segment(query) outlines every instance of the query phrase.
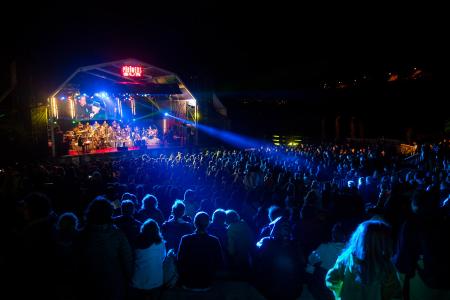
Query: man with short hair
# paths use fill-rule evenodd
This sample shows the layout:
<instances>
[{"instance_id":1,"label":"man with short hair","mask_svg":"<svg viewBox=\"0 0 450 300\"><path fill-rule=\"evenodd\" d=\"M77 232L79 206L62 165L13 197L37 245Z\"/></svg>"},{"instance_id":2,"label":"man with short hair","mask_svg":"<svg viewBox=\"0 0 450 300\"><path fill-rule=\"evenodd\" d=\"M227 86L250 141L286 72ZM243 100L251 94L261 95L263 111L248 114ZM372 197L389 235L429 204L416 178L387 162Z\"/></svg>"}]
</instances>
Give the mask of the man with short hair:
<instances>
[{"instance_id":1,"label":"man with short hair","mask_svg":"<svg viewBox=\"0 0 450 300\"><path fill-rule=\"evenodd\" d=\"M182 200L176 200L172 207L172 212L171 216L169 220L163 223L161 230L163 236L166 243L166 250L174 249L176 251L178 250L179 244L182 237L193 232L193 228L192 224L184 220L185 210L185 206Z\"/></svg>"},{"instance_id":2,"label":"man with short hair","mask_svg":"<svg viewBox=\"0 0 450 300\"><path fill-rule=\"evenodd\" d=\"M85 120L89 119L89 111L90 111L89 107L87 103L87 100L85 95L84 95L77 97L76 115L76 119L79 120Z\"/></svg>"},{"instance_id":3,"label":"man with short hair","mask_svg":"<svg viewBox=\"0 0 450 300\"><path fill-rule=\"evenodd\" d=\"M178 268L181 282L184 288L195 290L208 290L212 285L215 274L223 264L223 260L222 251L219 240L215 237L208 234L206 230L209 224L209 215L204 212L199 212L195 215L194 224L196 229L195 233L183 236L181 240L178 252Z\"/></svg>"},{"instance_id":4,"label":"man with short hair","mask_svg":"<svg viewBox=\"0 0 450 300\"><path fill-rule=\"evenodd\" d=\"M113 219L114 224L122 230L126 236L131 246L133 247L140 230L142 223L134 218L135 210L135 206L133 200L124 200L121 204L121 215L114 218Z\"/></svg>"}]
</instances>

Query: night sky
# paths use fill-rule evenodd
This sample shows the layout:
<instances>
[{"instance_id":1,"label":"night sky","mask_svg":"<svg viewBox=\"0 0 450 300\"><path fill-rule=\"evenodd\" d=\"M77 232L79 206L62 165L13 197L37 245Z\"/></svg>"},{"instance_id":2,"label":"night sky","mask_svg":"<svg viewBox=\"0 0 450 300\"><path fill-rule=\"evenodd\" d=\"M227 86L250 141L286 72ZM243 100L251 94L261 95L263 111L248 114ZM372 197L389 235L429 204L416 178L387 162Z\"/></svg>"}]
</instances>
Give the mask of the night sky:
<instances>
[{"instance_id":1,"label":"night sky","mask_svg":"<svg viewBox=\"0 0 450 300\"><path fill-rule=\"evenodd\" d=\"M244 7L242 2L221 5L204 3L195 5L186 0L182 3L168 2L151 4L144 6L130 2L117 4L109 3L99 4L61 1L55 4L22 7L9 9L8 18L1 19L4 41L2 62L16 56L28 65L34 82L41 93L50 90L79 66L133 57L178 73L186 80L193 77L207 83L218 91L235 93L268 90L276 91L315 86L322 80L352 77L367 72L378 73L416 65L433 68L437 46L435 34L439 32L439 19L429 21L424 19L433 15L422 6L414 12L391 12L392 8L362 9L358 14L354 10L358 7L320 7L313 9L297 4L258 4Z\"/></svg>"},{"instance_id":2,"label":"night sky","mask_svg":"<svg viewBox=\"0 0 450 300\"><path fill-rule=\"evenodd\" d=\"M429 127L431 131L440 130L448 116L441 106L442 99L437 90L438 75L445 61L444 18L435 14L436 10L424 6L392 7L332 7L321 3L313 9L299 3L278 3L244 5L243 1L221 5L210 3L193 4L189 1L139 4L135 3L97 3L71 2L60 2L50 5L40 4L12 9L0 20L3 40L1 63L2 79L7 74L9 62L14 58L22 67L20 76L31 82L30 89L33 101L43 100L76 69L82 66L127 58L135 58L177 73L193 92L215 91L228 108L234 130L253 134L266 135L275 132L297 132L318 137L320 133L320 119L325 115L332 126L336 115L343 113L347 119L356 116L366 122L368 135L403 137L407 127L422 128ZM405 78L415 66L431 75L426 83L402 82L391 85L386 83L387 72L397 72ZM368 89L335 90L336 82L360 80L365 76L372 82ZM282 106L264 103L287 99L291 102ZM260 104L242 105L246 99L264 101ZM335 88L324 92L320 86L325 82ZM2 80L2 90L8 81ZM328 130L331 137L334 129L331 127Z\"/></svg>"}]
</instances>

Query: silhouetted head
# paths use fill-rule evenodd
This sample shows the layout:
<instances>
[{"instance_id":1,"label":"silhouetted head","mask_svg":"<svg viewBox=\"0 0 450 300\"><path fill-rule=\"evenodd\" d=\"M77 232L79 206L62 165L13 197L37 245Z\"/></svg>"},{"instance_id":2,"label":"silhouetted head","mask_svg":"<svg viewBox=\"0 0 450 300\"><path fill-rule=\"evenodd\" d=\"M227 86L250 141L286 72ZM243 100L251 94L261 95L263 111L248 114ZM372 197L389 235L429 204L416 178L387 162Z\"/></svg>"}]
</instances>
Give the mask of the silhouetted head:
<instances>
[{"instance_id":1,"label":"silhouetted head","mask_svg":"<svg viewBox=\"0 0 450 300\"><path fill-rule=\"evenodd\" d=\"M147 219L142 225L140 229L140 231L137 242L137 247L141 249L144 249L149 247L154 244L160 244L163 240L161 235L159 226L158 226L157 222L152 219Z\"/></svg>"},{"instance_id":2,"label":"silhouetted head","mask_svg":"<svg viewBox=\"0 0 450 300\"><path fill-rule=\"evenodd\" d=\"M172 208L172 214L176 220L184 216L185 212L185 204L180 200L176 200L173 205Z\"/></svg>"},{"instance_id":3,"label":"silhouetted head","mask_svg":"<svg viewBox=\"0 0 450 300\"><path fill-rule=\"evenodd\" d=\"M195 198L195 194L194 190L190 189L187 189L184 194L184 201L187 202L193 202Z\"/></svg>"},{"instance_id":4,"label":"silhouetted head","mask_svg":"<svg viewBox=\"0 0 450 300\"><path fill-rule=\"evenodd\" d=\"M129 200L123 200L121 204L121 211L122 215L127 216L133 216L135 212L135 206L133 201Z\"/></svg>"},{"instance_id":5,"label":"silhouetted head","mask_svg":"<svg viewBox=\"0 0 450 300\"><path fill-rule=\"evenodd\" d=\"M104 197L100 196L94 199L88 206L85 215L87 224L94 225L99 225L110 224L112 221L113 207L109 200Z\"/></svg>"},{"instance_id":6,"label":"silhouetted head","mask_svg":"<svg viewBox=\"0 0 450 300\"><path fill-rule=\"evenodd\" d=\"M68 233L72 233L78 230L79 225L79 221L77 216L73 213L69 212L66 212L59 216L56 226L56 229L60 232Z\"/></svg>"},{"instance_id":7,"label":"silhouetted head","mask_svg":"<svg viewBox=\"0 0 450 300\"><path fill-rule=\"evenodd\" d=\"M158 201L156 197L155 196L150 194L146 194L142 200L142 209L156 209L158 206Z\"/></svg>"},{"instance_id":8,"label":"silhouetted head","mask_svg":"<svg viewBox=\"0 0 450 300\"><path fill-rule=\"evenodd\" d=\"M234 223L238 223L240 221L240 217L238 213L234 210L227 210L226 213L226 223L229 225Z\"/></svg>"},{"instance_id":9,"label":"silhouetted head","mask_svg":"<svg viewBox=\"0 0 450 300\"><path fill-rule=\"evenodd\" d=\"M126 192L122 195L121 200L121 201L128 200L130 200L134 202L135 203L137 203L137 197L133 194Z\"/></svg>"},{"instance_id":10,"label":"silhouetted head","mask_svg":"<svg viewBox=\"0 0 450 300\"><path fill-rule=\"evenodd\" d=\"M219 224L225 224L226 220L226 214L225 210L218 208L220 209L215 210L212 217L212 223Z\"/></svg>"},{"instance_id":11,"label":"silhouetted head","mask_svg":"<svg viewBox=\"0 0 450 300\"><path fill-rule=\"evenodd\" d=\"M195 215L194 220L194 225L198 232L204 232L208 226L209 224L209 215L205 212L199 212Z\"/></svg>"}]
</instances>

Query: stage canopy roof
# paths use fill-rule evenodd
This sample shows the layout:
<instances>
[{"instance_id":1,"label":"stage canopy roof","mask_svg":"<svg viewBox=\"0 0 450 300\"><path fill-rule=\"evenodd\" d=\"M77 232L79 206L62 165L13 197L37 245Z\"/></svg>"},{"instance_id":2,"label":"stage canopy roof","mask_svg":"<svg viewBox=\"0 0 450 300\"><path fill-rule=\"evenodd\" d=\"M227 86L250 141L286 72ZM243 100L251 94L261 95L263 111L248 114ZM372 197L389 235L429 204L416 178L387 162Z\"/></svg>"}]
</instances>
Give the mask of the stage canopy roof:
<instances>
[{"instance_id":1,"label":"stage canopy roof","mask_svg":"<svg viewBox=\"0 0 450 300\"><path fill-rule=\"evenodd\" d=\"M66 89L70 89L74 86L78 86L85 92L94 92L99 90L99 88L107 90L113 93L120 93L163 94L170 95L172 100L182 100L195 101L194 97L179 77L174 73L154 66L136 59L129 58L126 59L99 64L82 67L78 69L55 90L51 93L50 98L56 97Z\"/></svg>"}]
</instances>

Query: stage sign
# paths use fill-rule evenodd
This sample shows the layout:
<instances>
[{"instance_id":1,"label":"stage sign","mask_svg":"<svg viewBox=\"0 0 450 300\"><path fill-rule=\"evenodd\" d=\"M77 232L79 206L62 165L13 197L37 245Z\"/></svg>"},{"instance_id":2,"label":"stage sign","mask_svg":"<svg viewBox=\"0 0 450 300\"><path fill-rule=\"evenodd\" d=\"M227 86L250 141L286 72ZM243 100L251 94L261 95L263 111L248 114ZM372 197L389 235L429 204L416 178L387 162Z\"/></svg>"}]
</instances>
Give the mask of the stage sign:
<instances>
[{"instance_id":1,"label":"stage sign","mask_svg":"<svg viewBox=\"0 0 450 300\"><path fill-rule=\"evenodd\" d=\"M140 66L132 66L128 65L126 66L122 66L122 75L125 77L141 77L143 73L143 68Z\"/></svg>"}]
</instances>

